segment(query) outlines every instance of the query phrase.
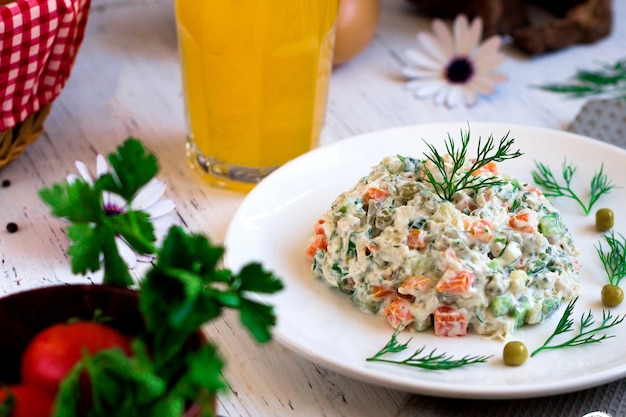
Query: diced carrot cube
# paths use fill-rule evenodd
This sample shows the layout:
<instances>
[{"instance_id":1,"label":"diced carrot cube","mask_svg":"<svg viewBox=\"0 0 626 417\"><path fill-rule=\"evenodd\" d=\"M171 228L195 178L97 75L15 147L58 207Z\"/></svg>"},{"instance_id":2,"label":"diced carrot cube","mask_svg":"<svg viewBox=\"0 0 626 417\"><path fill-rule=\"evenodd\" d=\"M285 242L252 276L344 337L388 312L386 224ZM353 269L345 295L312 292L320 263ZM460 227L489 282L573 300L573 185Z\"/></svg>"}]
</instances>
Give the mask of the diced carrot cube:
<instances>
[{"instance_id":1,"label":"diced carrot cube","mask_svg":"<svg viewBox=\"0 0 626 417\"><path fill-rule=\"evenodd\" d=\"M437 336L446 337L453 337L464 336L467 334L468 320L467 316L463 312L452 307L443 305L445 306L438 306L434 313L434 331Z\"/></svg>"},{"instance_id":2,"label":"diced carrot cube","mask_svg":"<svg viewBox=\"0 0 626 417\"><path fill-rule=\"evenodd\" d=\"M476 176L484 174L489 174L494 175L498 174L498 168L496 162L492 161L490 162L478 169L472 172L472 175Z\"/></svg>"},{"instance_id":3,"label":"diced carrot cube","mask_svg":"<svg viewBox=\"0 0 626 417\"><path fill-rule=\"evenodd\" d=\"M325 234L316 234L310 244L305 253L309 256L314 256L317 250L327 250L328 243Z\"/></svg>"},{"instance_id":4,"label":"diced carrot cube","mask_svg":"<svg viewBox=\"0 0 626 417\"><path fill-rule=\"evenodd\" d=\"M407 278L400 286L397 291L402 294L408 294L415 295L415 292L424 293L428 292L432 284L431 278L424 276L419 275L415 275Z\"/></svg>"},{"instance_id":5,"label":"diced carrot cube","mask_svg":"<svg viewBox=\"0 0 626 417\"><path fill-rule=\"evenodd\" d=\"M469 229L470 233L474 239L484 243L488 243L493 239L494 235L494 227L491 221L484 219L478 219L472 223Z\"/></svg>"},{"instance_id":6,"label":"diced carrot cube","mask_svg":"<svg viewBox=\"0 0 626 417\"><path fill-rule=\"evenodd\" d=\"M387 297L387 296L395 293L395 291L388 287L383 285L376 285L372 286L372 295L376 298L382 299L383 298Z\"/></svg>"},{"instance_id":7,"label":"diced carrot cube","mask_svg":"<svg viewBox=\"0 0 626 417\"><path fill-rule=\"evenodd\" d=\"M377 252L381 250L380 246L374 241L371 240L366 243L366 248L371 252Z\"/></svg>"},{"instance_id":8,"label":"diced carrot cube","mask_svg":"<svg viewBox=\"0 0 626 417\"><path fill-rule=\"evenodd\" d=\"M462 294L467 292L471 289L474 279L474 275L472 271L465 269L458 272L455 272L451 270L446 271L437 283L435 287L438 292L452 294Z\"/></svg>"},{"instance_id":9,"label":"diced carrot cube","mask_svg":"<svg viewBox=\"0 0 626 417\"><path fill-rule=\"evenodd\" d=\"M508 225L515 230L526 233L533 233L537 230L538 220L534 217L532 217L528 211L521 211L514 214L509 217Z\"/></svg>"},{"instance_id":10,"label":"diced carrot cube","mask_svg":"<svg viewBox=\"0 0 626 417\"><path fill-rule=\"evenodd\" d=\"M407 237L407 246L411 249L424 249L426 246L426 237L425 239L426 234L423 230L419 229L409 229Z\"/></svg>"},{"instance_id":11,"label":"diced carrot cube","mask_svg":"<svg viewBox=\"0 0 626 417\"><path fill-rule=\"evenodd\" d=\"M322 219L320 219L314 226L314 232L317 234L324 234L325 232L323 225L326 222Z\"/></svg>"},{"instance_id":12,"label":"diced carrot cube","mask_svg":"<svg viewBox=\"0 0 626 417\"><path fill-rule=\"evenodd\" d=\"M413 322L415 318L411 313L408 306L406 301L402 299L398 299L394 301L385 309L384 314L390 326L395 329L400 330L404 329L408 325Z\"/></svg>"},{"instance_id":13,"label":"diced carrot cube","mask_svg":"<svg viewBox=\"0 0 626 417\"><path fill-rule=\"evenodd\" d=\"M366 204L371 200L377 201L381 201L385 199L389 194L389 190L384 190L377 187L371 187L367 189L365 193L364 200Z\"/></svg>"}]
</instances>

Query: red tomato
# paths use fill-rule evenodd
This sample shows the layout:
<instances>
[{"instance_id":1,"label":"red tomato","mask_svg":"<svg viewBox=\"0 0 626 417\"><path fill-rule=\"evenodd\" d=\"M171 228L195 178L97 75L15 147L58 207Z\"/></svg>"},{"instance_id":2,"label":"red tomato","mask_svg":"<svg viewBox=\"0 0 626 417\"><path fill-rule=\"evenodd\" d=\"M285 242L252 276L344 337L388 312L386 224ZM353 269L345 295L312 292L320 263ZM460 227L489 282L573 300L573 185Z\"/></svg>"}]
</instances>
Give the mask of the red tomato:
<instances>
[{"instance_id":1,"label":"red tomato","mask_svg":"<svg viewBox=\"0 0 626 417\"><path fill-rule=\"evenodd\" d=\"M130 355L130 339L116 330L103 324L94 322L79 322L55 324L38 333L28 346L23 355L21 371L23 383L37 385L55 393L59 384L82 357L84 351L93 354L101 350L117 347L121 348Z\"/></svg>"},{"instance_id":2,"label":"red tomato","mask_svg":"<svg viewBox=\"0 0 626 417\"><path fill-rule=\"evenodd\" d=\"M6 387L0 387L0 407L4 407L9 406L9 391L13 396L15 401L12 406L9 416L14 417L47 417L51 416L54 397L51 393L39 387L31 385L20 384Z\"/></svg>"}]
</instances>

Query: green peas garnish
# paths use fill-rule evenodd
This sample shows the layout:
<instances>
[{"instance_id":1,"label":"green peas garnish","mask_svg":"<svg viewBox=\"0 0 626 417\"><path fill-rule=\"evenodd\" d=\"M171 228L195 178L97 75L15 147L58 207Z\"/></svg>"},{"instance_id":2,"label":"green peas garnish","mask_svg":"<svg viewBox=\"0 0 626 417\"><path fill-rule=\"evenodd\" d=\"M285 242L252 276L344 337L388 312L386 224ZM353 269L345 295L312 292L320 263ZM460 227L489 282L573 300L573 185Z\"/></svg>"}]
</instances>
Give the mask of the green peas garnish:
<instances>
[{"instance_id":1,"label":"green peas garnish","mask_svg":"<svg viewBox=\"0 0 626 417\"><path fill-rule=\"evenodd\" d=\"M512 341L505 344L503 351L503 359L505 363L510 366L519 366L525 363L528 357L528 352L527 348L523 342L517 341Z\"/></svg>"},{"instance_id":2,"label":"green peas garnish","mask_svg":"<svg viewBox=\"0 0 626 417\"><path fill-rule=\"evenodd\" d=\"M601 294L601 299L604 305L609 307L613 307L618 305L622 303L624 299L624 292L619 286L611 284L607 284L602 287Z\"/></svg>"},{"instance_id":3,"label":"green peas garnish","mask_svg":"<svg viewBox=\"0 0 626 417\"><path fill-rule=\"evenodd\" d=\"M601 232L604 232L609 230L613 227L614 223L614 213L612 209L606 208L602 208L596 211L596 229Z\"/></svg>"}]
</instances>

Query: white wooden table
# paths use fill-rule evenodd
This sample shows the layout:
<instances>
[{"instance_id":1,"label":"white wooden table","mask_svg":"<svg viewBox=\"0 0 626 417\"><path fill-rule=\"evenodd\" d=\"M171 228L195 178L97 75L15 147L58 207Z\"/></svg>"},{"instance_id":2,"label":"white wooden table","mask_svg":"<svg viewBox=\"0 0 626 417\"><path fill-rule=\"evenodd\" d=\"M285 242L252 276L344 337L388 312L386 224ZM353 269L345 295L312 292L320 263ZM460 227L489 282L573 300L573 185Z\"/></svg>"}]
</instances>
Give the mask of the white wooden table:
<instances>
[{"instance_id":1,"label":"white wooden table","mask_svg":"<svg viewBox=\"0 0 626 417\"><path fill-rule=\"evenodd\" d=\"M72 276L65 251L68 243L62 223L51 217L36 193L43 187L62 180L72 169L75 159L94 164L96 153L109 153L128 136L139 137L160 159L162 170L159 176L168 183L168 197L177 201L177 211L189 230L206 232L215 242L222 242L232 216L245 196L237 193L209 188L187 166L185 156L185 131L178 54L172 2L167 0L94 0L85 39L69 81L54 105L43 136L16 161L0 172L0 180L9 179L12 185L0 190L0 295L40 286L72 282L89 282L98 278ZM430 29L428 20L414 14L407 0L381 0L382 12L377 36L365 52L333 72L327 115L321 143L325 145L359 133L410 124L447 121L491 121L567 129L584 102L541 91L531 86L551 81L563 81L580 68L593 68L600 62L614 62L626 54L626 1L615 0L615 25L610 37L593 45L577 46L560 52L531 59L508 47L504 48L508 58L501 68L510 78L492 96L482 97L474 107L451 110L413 97L405 87L400 71L403 51L414 45L416 31ZM232 390L219 398L219 413L226 416L395 416L401 413L408 394L360 382L320 367L273 343L261 347L254 344L234 318L228 315L225 319L209 326L208 330L228 361L226 376ZM3 228L8 221L19 224L19 232L10 234Z\"/></svg>"}]
</instances>

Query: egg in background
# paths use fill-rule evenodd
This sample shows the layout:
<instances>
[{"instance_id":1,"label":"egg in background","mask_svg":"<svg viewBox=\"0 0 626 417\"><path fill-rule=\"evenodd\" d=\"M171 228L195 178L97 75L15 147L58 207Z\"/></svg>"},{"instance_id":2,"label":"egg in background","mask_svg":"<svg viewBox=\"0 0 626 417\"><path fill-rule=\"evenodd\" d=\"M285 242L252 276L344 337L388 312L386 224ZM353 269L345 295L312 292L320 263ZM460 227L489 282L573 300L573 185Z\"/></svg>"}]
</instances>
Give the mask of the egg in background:
<instances>
[{"instance_id":1,"label":"egg in background","mask_svg":"<svg viewBox=\"0 0 626 417\"><path fill-rule=\"evenodd\" d=\"M354 58L368 46L375 34L377 28L379 13L379 0L340 0L336 28L335 46L333 60L333 65L340 65Z\"/></svg>"}]
</instances>

